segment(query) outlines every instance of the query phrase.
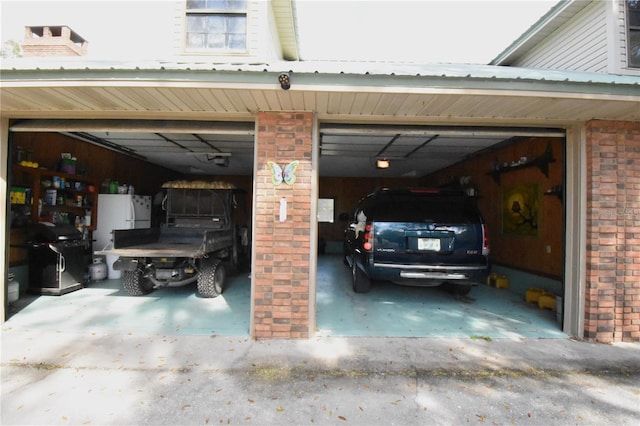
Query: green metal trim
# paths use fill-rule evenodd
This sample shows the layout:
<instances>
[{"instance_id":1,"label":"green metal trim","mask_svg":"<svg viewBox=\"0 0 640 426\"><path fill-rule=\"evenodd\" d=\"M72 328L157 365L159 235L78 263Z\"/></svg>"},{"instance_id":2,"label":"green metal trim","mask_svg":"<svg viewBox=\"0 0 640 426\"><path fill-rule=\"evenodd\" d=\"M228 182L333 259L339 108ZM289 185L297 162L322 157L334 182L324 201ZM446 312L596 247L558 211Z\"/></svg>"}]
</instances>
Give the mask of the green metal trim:
<instances>
[{"instance_id":1,"label":"green metal trim","mask_svg":"<svg viewBox=\"0 0 640 426\"><path fill-rule=\"evenodd\" d=\"M619 76L611 76L611 82L579 81L572 81L567 73L566 80L548 80L543 78L511 77L438 76L428 75L411 75L300 73L290 73L292 87L299 85L309 89L315 86L322 86L326 91L326 86L346 87L378 87L388 89L394 87L411 89L430 88L458 89L463 90L530 91L599 95L632 96L640 96L640 78L623 79ZM210 70L72 70L3 70L1 77L4 87L11 87L11 83L40 82L43 87L63 82L83 82L80 86L109 85L109 83L139 83L143 85L155 82L171 83L236 84L246 85L247 90L252 85L272 85L279 88L278 79L279 72L267 71L219 71L214 68Z\"/></svg>"}]
</instances>

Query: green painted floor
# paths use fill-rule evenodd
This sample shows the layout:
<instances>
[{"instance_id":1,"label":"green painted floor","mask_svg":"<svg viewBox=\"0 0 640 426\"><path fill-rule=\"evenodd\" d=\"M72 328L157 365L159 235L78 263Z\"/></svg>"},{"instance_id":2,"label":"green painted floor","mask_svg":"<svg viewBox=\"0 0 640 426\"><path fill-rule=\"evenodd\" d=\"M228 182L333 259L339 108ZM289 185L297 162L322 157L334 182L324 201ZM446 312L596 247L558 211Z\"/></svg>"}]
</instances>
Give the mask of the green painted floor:
<instances>
[{"instance_id":1,"label":"green painted floor","mask_svg":"<svg viewBox=\"0 0 640 426\"><path fill-rule=\"evenodd\" d=\"M4 325L29 329L33 328L84 332L133 334L183 334L248 335L250 305L250 282L247 273L229 277L223 296L213 299L207 299L196 296L195 285L180 287L159 289L147 295L136 297L127 295L121 288L120 280L107 280L91 283L88 287L60 296L29 296L17 302L27 304Z\"/></svg>"},{"instance_id":2,"label":"green painted floor","mask_svg":"<svg viewBox=\"0 0 640 426\"><path fill-rule=\"evenodd\" d=\"M368 294L355 294L351 289L349 269L343 265L340 256L324 255L319 257L317 300L317 334L323 336L454 337L509 338L519 337L534 338L567 338L557 323L555 311L539 309L535 304L527 304L516 289L532 284L537 287L543 287L545 283L538 282L536 277L510 271L519 281L520 285L512 285L512 289L497 289L483 285L475 287L467 297L459 298L440 288L401 287L390 284L375 285ZM225 335L234 336L247 336L249 332L250 298L250 278L248 273L229 276L223 295L214 299L199 298L195 293L195 285L157 290L147 296L137 297L129 296L120 289L120 280L107 280L92 283L86 288L61 296L24 296L10 308L11 317L2 328L39 329L84 333Z\"/></svg>"},{"instance_id":3,"label":"green painted floor","mask_svg":"<svg viewBox=\"0 0 640 426\"><path fill-rule=\"evenodd\" d=\"M388 283L375 283L369 293L363 294L354 293L351 288L350 271L342 262L340 256L322 256L319 261L317 303L317 326L319 335L354 336L429 337L469 337L512 338L522 337L531 338L567 338L556 321L556 313L550 310L541 310L534 304L527 304L524 299L525 287L531 287L552 289L555 283L545 279L502 268L494 268L495 272L513 275L519 282L513 283L509 289L498 289L484 285L475 286L467 296L460 298L440 287L428 288L399 286Z\"/></svg>"}]
</instances>

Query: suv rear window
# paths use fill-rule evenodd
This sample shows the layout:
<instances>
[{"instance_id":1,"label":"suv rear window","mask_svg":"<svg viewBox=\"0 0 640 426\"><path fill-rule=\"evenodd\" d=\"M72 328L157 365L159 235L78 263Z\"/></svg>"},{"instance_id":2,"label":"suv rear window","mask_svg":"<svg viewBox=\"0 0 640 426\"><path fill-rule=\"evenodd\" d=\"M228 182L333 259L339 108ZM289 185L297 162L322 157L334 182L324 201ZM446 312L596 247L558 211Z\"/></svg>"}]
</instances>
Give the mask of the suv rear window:
<instances>
[{"instance_id":1,"label":"suv rear window","mask_svg":"<svg viewBox=\"0 0 640 426\"><path fill-rule=\"evenodd\" d=\"M480 219L474 200L464 195L448 193L425 193L405 191L401 192L382 192L377 194L374 201L370 205L369 212L365 207L365 213L369 220L386 221L419 222L458 223L478 223Z\"/></svg>"}]
</instances>

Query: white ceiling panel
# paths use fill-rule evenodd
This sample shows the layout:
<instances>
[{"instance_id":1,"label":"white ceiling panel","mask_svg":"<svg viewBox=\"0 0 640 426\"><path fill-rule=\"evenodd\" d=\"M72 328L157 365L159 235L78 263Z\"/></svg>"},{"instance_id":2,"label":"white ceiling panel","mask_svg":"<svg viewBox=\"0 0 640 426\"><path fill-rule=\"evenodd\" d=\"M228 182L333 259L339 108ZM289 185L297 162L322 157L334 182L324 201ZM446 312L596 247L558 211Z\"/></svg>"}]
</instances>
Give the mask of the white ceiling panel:
<instances>
[{"instance_id":1,"label":"white ceiling panel","mask_svg":"<svg viewBox=\"0 0 640 426\"><path fill-rule=\"evenodd\" d=\"M433 126L326 123L320 125L320 176L398 177L407 176L419 177L434 172L498 144L506 143L515 137L553 136L562 137L564 131L550 128L534 128L463 126ZM254 140L255 124L250 122L217 122L146 120L77 120L21 120L11 126L12 131L57 131L87 142L113 149L182 173L213 175L249 175L253 173ZM377 158L391 159L392 167L387 170L376 170L375 164ZM220 156L229 157L229 165L221 166L214 159Z\"/></svg>"},{"instance_id":2,"label":"white ceiling panel","mask_svg":"<svg viewBox=\"0 0 640 426\"><path fill-rule=\"evenodd\" d=\"M364 125L321 125L320 175L339 177L419 177L446 167L478 152L509 140L515 135L559 134L556 130L529 130L502 128L478 128L450 127L433 129L428 127ZM120 122L113 132L104 130L105 125L95 121L92 126L103 130L71 131L65 127L65 133L85 141L129 153L151 162L183 173L212 175L221 174L249 175L253 173L254 136L251 130L251 123L232 124L215 131L205 126L201 129L193 128L194 132L175 132L162 130L184 127L186 123L176 122L160 122L156 127L132 121L132 131L123 130L127 123ZM21 131L55 128L55 120L41 124L25 122L15 128ZM391 160L392 167L387 170L376 170L375 163L379 157ZM213 161L220 155L229 156L229 166L220 166ZM72 130L75 121L67 121Z\"/></svg>"}]
</instances>

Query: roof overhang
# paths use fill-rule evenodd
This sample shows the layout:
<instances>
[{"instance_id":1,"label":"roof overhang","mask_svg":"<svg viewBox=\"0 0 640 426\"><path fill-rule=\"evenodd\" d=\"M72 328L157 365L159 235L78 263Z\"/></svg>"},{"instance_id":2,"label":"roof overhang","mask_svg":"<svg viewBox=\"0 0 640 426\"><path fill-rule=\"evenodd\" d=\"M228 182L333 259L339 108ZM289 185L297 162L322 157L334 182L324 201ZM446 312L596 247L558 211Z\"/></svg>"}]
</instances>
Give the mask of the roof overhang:
<instances>
[{"instance_id":1,"label":"roof overhang","mask_svg":"<svg viewBox=\"0 0 640 426\"><path fill-rule=\"evenodd\" d=\"M23 61L3 62L0 91L1 116L12 119L11 130L17 132L58 132L183 172L195 174L252 174L255 118L260 111L312 111L320 121L320 169L323 176L415 177L439 170L482 150L516 137L562 137L566 127L593 119L640 121L640 77L530 70L495 66L299 62L247 65L163 62L150 64L49 62L40 60L35 64ZM393 160L392 167L382 172L371 165L382 153ZM231 154L230 163L222 169L210 160L220 153ZM279 85L279 74L289 73L291 85L286 91Z\"/></svg>"},{"instance_id":2,"label":"roof overhang","mask_svg":"<svg viewBox=\"0 0 640 426\"><path fill-rule=\"evenodd\" d=\"M1 75L0 106L2 115L12 118L98 118L210 120L213 116L227 120L252 120L258 111L314 111L320 120L368 122L446 123L457 122L464 123L557 124L595 119L640 121L638 101L640 94L640 77L602 74L535 70L493 66L346 63L326 63L288 62L252 65L159 63L147 64L57 63L56 67L40 62L35 66L12 66L5 61ZM277 77L283 72L291 74L291 89L282 90Z\"/></svg>"},{"instance_id":3,"label":"roof overhang","mask_svg":"<svg viewBox=\"0 0 640 426\"><path fill-rule=\"evenodd\" d=\"M298 40L295 15L295 3L291 0L271 0L270 4L272 9L280 43L283 57L286 60L294 61L300 59L298 45Z\"/></svg>"}]
</instances>

